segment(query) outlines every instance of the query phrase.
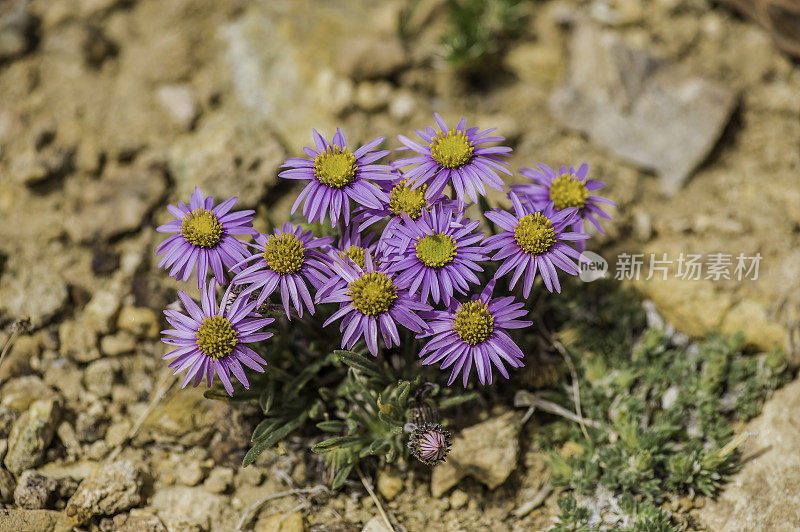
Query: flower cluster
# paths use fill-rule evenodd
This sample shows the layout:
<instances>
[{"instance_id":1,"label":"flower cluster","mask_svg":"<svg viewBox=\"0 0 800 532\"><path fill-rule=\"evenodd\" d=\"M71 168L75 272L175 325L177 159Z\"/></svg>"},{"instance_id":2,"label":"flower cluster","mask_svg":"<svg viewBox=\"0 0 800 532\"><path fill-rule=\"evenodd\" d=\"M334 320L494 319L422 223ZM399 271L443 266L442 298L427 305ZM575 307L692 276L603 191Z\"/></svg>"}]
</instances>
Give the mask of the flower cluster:
<instances>
[{"instance_id":1,"label":"flower cluster","mask_svg":"<svg viewBox=\"0 0 800 532\"><path fill-rule=\"evenodd\" d=\"M437 364L450 371L449 385L459 377L466 387L473 367L481 384L492 384L494 369L508 379L508 369L522 366L523 353L508 331L531 326L523 298L528 298L538 277L549 292L561 292L560 274L576 275L585 240L584 219L600 230L599 218L610 218L599 206L614 204L594 193L604 184L588 178L588 166L560 167L558 172L540 163L539 170L521 169L534 183L507 187L501 175L511 175L506 158L512 151L492 129L469 128L463 118L453 130L435 113L435 126L415 131L421 141L399 135L400 149L414 153L388 163L390 151L379 149L385 140L382 136L357 147L348 144L340 128L330 141L314 130L314 147L304 147L305 157L287 158L279 177L307 182L291 208L300 209L308 225L286 223L269 234L258 233L252 228L253 210L234 211L235 197L218 204L196 188L188 203L168 207L175 219L157 229L170 235L156 250L170 276L186 282L195 271L202 302L199 306L183 291L178 294L186 312L166 310L167 321L175 328L165 331L165 342L178 348L166 355L176 372L187 371L183 384L211 383L216 372L228 393L232 395L231 373L247 388L249 384L242 365L259 372L267 362L249 346L272 337L264 328L274 321L260 313L265 303L281 303L286 320L307 320L319 310L324 328L338 322L342 348L352 349L362 339L371 354L409 342L423 341L418 352L423 364ZM483 215L499 232L487 237L479 231L482 222L468 218L465 210L489 189L507 191L513 210L491 209ZM432 433L420 439L418 453L437 461L433 447L447 446ZM228 286L221 303L216 305L216 285ZM494 296L495 287L508 291Z\"/></svg>"}]
</instances>

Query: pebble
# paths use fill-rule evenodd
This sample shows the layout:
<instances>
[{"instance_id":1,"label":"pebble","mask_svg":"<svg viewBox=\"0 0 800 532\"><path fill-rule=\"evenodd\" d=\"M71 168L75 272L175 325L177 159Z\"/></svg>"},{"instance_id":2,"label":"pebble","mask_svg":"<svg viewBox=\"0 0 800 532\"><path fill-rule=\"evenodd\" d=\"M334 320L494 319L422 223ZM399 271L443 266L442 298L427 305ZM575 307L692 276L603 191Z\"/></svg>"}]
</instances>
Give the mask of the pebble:
<instances>
[{"instance_id":1,"label":"pebble","mask_svg":"<svg viewBox=\"0 0 800 532\"><path fill-rule=\"evenodd\" d=\"M14 492L14 500L16 505L27 509L53 509L57 502L71 495L77 487L77 482L71 478L55 479L45 476L33 470L26 470L20 477Z\"/></svg>"},{"instance_id":2,"label":"pebble","mask_svg":"<svg viewBox=\"0 0 800 532\"><path fill-rule=\"evenodd\" d=\"M290 514L278 514L272 515L264 519L259 519L254 528L254 532L304 532L306 528L304 517L300 512L294 512Z\"/></svg>"},{"instance_id":3,"label":"pebble","mask_svg":"<svg viewBox=\"0 0 800 532\"><path fill-rule=\"evenodd\" d=\"M467 493L459 489L453 491L450 497L450 504L453 509L459 509L466 505L469 501L469 497Z\"/></svg>"},{"instance_id":4,"label":"pebble","mask_svg":"<svg viewBox=\"0 0 800 532\"><path fill-rule=\"evenodd\" d=\"M30 369L30 361L39 357L42 349L40 338L36 336L22 335L16 339L13 345L6 355L0 368L0 382L6 382L12 378L23 374Z\"/></svg>"},{"instance_id":5,"label":"pebble","mask_svg":"<svg viewBox=\"0 0 800 532\"><path fill-rule=\"evenodd\" d=\"M402 45L398 39L389 38L385 40L370 36L368 37L357 37L345 43L338 55L338 62L337 66L340 72L356 81L383 78L393 75L404 67L407 63L407 57Z\"/></svg>"},{"instance_id":6,"label":"pebble","mask_svg":"<svg viewBox=\"0 0 800 532\"><path fill-rule=\"evenodd\" d=\"M100 397L111 397L113 385L114 387L115 373L119 366L118 361L114 359L103 358L90 363L85 370L84 375L84 384L87 390L95 394Z\"/></svg>"},{"instance_id":7,"label":"pebble","mask_svg":"<svg viewBox=\"0 0 800 532\"><path fill-rule=\"evenodd\" d=\"M58 329L60 346L59 349L60 354L77 362L82 363L90 362L101 357L97 344L97 334L93 328L84 320L66 320L60 324Z\"/></svg>"},{"instance_id":8,"label":"pebble","mask_svg":"<svg viewBox=\"0 0 800 532\"><path fill-rule=\"evenodd\" d=\"M212 470L209 474L208 477L204 483L204 488L211 493L222 493L226 491L233 482L234 473L232 469L217 467Z\"/></svg>"},{"instance_id":9,"label":"pebble","mask_svg":"<svg viewBox=\"0 0 800 532\"><path fill-rule=\"evenodd\" d=\"M119 315L117 324L120 329L128 332L139 338L157 338L159 333L159 322L156 313L151 309L144 307L125 306L121 310Z\"/></svg>"},{"instance_id":10,"label":"pebble","mask_svg":"<svg viewBox=\"0 0 800 532\"><path fill-rule=\"evenodd\" d=\"M52 440L60 414L60 403L54 399L42 399L33 402L28 410L18 418L13 427L9 439L9 447L4 462L9 471L18 475L27 469L35 467L42 462L46 450Z\"/></svg>"},{"instance_id":11,"label":"pebble","mask_svg":"<svg viewBox=\"0 0 800 532\"><path fill-rule=\"evenodd\" d=\"M186 459L182 464L177 473L179 482L187 486L194 486L200 483L203 479L205 475L205 472L200 462L196 460L190 460Z\"/></svg>"},{"instance_id":12,"label":"pebble","mask_svg":"<svg viewBox=\"0 0 800 532\"><path fill-rule=\"evenodd\" d=\"M12 474L4 468L0 467L0 503L8 503L14 501L14 491L16 486L16 482Z\"/></svg>"},{"instance_id":13,"label":"pebble","mask_svg":"<svg viewBox=\"0 0 800 532\"><path fill-rule=\"evenodd\" d=\"M492 490L502 485L511 473L516 469L519 450L519 417L513 410L499 416L494 417L465 429L455 438L451 452L446 461L433 469L431 481L431 492L434 497L440 497L448 490L457 485L460 480L466 476L471 476Z\"/></svg>"},{"instance_id":14,"label":"pebble","mask_svg":"<svg viewBox=\"0 0 800 532\"><path fill-rule=\"evenodd\" d=\"M377 473L377 488L381 495L388 501L393 500L403 489L403 480L398 476L386 471L382 470Z\"/></svg>"},{"instance_id":15,"label":"pebble","mask_svg":"<svg viewBox=\"0 0 800 532\"><path fill-rule=\"evenodd\" d=\"M3 386L0 395L2 398L2 405L21 413L27 410L34 401L41 399L57 398L58 394L37 376L33 375L27 375L8 382Z\"/></svg>"},{"instance_id":16,"label":"pebble","mask_svg":"<svg viewBox=\"0 0 800 532\"><path fill-rule=\"evenodd\" d=\"M183 84L170 84L160 86L155 93L159 102L175 124L186 130L191 128L199 114L199 111L195 94L190 86Z\"/></svg>"},{"instance_id":17,"label":"pebble","mask_svg":"<svg viewBox=\"0 0 800 532\"><path fill-rule=\"evenodd\" d=\"M126 459L97 467L87 478L82 481L74 495L69 499L65 512L75 526L82 525L95 515L111 515L138 505L142 499L140 494L143 482L143 475L139 466Z\"/></svg>"},{"instance_id":18,"label":"pebble","mask_svg":"<svg viewBox=\"0 0 800 532\"><path fill-rule=\"evenodd\" d=\"M100 350L104 355L111 356L117 356L130 353L134 351L137 345L135 337L129 331L121 331L115 334L103 336L100 342Z\"/></svg>"},{"instance_id":19,"label":"pebble","mask_svg":"<svg viewBox=\"0 0 800 532\"><path fill-rule=\"evenodd\" d=\"M36 510L15 509L11 510L0 510L0 532L72 532L73 527L70 521L64 513L59 511L45 510Z\"/></svg>"},{"instance_id":20,"label":"pebble","mask_svg":"<svg viewBox=\"0 0 800 532\"><path fill-rule=\"evenodd\" d=\"M101 289L95 292L89 302L84 309L84 315L89 326L100 333L105 333L110 331L114 325L116 316L120 306L120 299L118 295L110 291Z\"/></svg>"}]
</instances>

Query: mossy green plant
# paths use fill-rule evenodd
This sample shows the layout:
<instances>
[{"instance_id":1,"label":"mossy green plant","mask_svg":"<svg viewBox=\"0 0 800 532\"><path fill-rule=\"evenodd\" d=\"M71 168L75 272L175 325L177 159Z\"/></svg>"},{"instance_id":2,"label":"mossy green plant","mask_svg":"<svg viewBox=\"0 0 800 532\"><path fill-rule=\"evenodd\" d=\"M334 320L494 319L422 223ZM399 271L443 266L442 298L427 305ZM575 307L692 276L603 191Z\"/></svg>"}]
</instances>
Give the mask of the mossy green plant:
<instances>
[{"instance_id":1,"label":"mossy green plant","mask_svg":"<svg viewBox=\"0 0 800 532\"><path fill-rule=\"evenodd\" d=\"M733 424L756 416L771 393L792 378L783 353L745 354L743 336L712 333L696 344L681 336L646 326L642 309L631 295L600 282L578 299L567 297L554 302L554 307L545 310L544 321L556 331L553 335L575 361L582 414L589 421L586 438L576 422L555 418L539 431L538 444L549 451L553 485L566 488L571 494L561 502L555 530L607 530L609 523L600 517L616 506L627 507L633 516L621 530L672 530L673 522L660 506L674 497L715 494L740 466L736 445ZM574 400L571 386L564 384L537 393L566 408L572 408Z\"/></svg>"}]
</instances>

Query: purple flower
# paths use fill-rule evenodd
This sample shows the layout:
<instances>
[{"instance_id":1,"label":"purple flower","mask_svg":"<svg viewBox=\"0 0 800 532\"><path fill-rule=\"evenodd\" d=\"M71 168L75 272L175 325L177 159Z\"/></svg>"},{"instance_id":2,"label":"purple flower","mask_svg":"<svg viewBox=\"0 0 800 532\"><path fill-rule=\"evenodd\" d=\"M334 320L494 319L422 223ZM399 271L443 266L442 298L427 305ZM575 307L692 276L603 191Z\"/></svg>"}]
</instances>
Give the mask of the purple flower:
<instances>
[{"instance_id":1,"label":"purple flower","mask_svg":"<svg viewBox=\"0 0 800 532\"><path fill-rule=\"evenodd\" d=\"M354 227L351 227L339 240L335 249L330 250L331 257L335 260L348 262L352 260L354 264L363 269L365 266L366 256L370 256L374 262L376 249L376 243L372 242L374 238L374 234L370 233L364 235Z\"/></svg>"},{"instance_id":2,"label":"purple flower","mask_svg":"<svg viewBox=\"0 0 800 532\"><path fill-rule=\"evenodd\" d=\"M542 210L549 202L553 202L555 209L560 210L571 208L578 209L579 217L573 226L574 231L583 232L583 221L588 220L595 226L600 233L604 232L597 218L612 219L609 215L601 209L600 204L616 206L614 202L600 196L590 194L606 185L602 182L587 178L590 166L585 162L578 168L561 166L557 173L546 165L538 163L539 170L528 168L521 168L520 174L533 180L536 184L511 185L511 190L520 196L523 201L527 200L531 203L534 210ZM584 250L584 241L577 241L579 252Z\"/></svg>"},{"instance_id":3,"label":"purple flower","mask_svg":"<svg viewBox=\"0 0 800 532\"><path fill-rule=\"evenodd\" d=\"M260 290L256 303L259 307L279 286L282 300L287 317L291 320L290 302L294 305L299 317L302 317L304 305L312 315L315 311L313 299L305 282L310 281L314 288L321 286L328 278L323 272L328 271L330 259L320 248L325 248L333 241L332 237L314 238L311 231L304 232L301 227L285 223L282 229L276 228L273 235L263 235L259 234L255 237L257 253L249 255L242 263L254 262L236 275L231 283L237 285L250 285L242 291L242 296L248 296L252 293Z\"/></svg>"},{"instance_id":4,"label":"purple flower","mask_svg":"<svg viewBox=\"0 0 800 532\"><path fill-rule=\"evenodd\" d=\"M461 304L453 300L447 310L429 312L425 316L429 329L418 337L432 337L418 354L425 359L421 362L426 365L441 362L441 369L452 367L448 385L452 384L460 372L463 377L463 386L467 385L473 362L481 385L492 382L492 366L496 367L505 379L509 377L504 364L514 367L522 367L523 354L505 330L530 326L533 322L516 319L527 315L522 303L514 302L514 297L491 298L495 283L493 279L479 296L466 303Z\"/></svg>"},{"instance_id":5,"label":"purple flower","mask_svg":"<svg viewBox=\"0 0 800 532\"><path fill-rule=\"evenodd\" d=\"M350 222L350 199L363 206L371 208L380 208L388 199L387 194L368 180L381 181L393 179L390 166L371 164L388 154L389 150L369 151L382 143L385 137L378 137L352 152L348 147L342 130L338 128L331 145L315 129L313 132L316 150L308 147L303 149L309 158L290 157L282 166L292 169L282 171L279 176L288 179L306 180L310 181L301 192L290 210L293 214L303 200L303 214L309 222L322 221L328 212L333 227L341 216L345 226Z\"/></svg>"},{"instance_id":6,"label":"purple flower","mask_svg":"<svg viewBox=\"0 0 800 532\"><path fill-rule=\"evenodd\" d=\"M190 198L189 206L179 201L178 206L168 205L167 208L177 219L158 227L157 231L167 233L175 233L160 244L155 251L157 255L163 255L158 267L171 268L169 276L187 282L197 264L198 288L204 285L210 267L218 283L222 285L226 284L225 273L222 265L232 268L248 254L244 243L235 238L234 235L250 235L254 233L250 223L254 210L229 212L238 199L233 197L214 207L214 200L212 196L205 197L200 189L196 187Z\"/></svg>"},{"instance_id":7,"label":"purple flower","mask_svg":"<svg viewBox=\"0 0 800 532\"><path fill-rule=\"evenodd\" d=\"M192 380L195 387L205 378L209 388L212 384L214 373L218 375L229 395L234 395L230 377L231 373L249 390L249 384L242 364L258 372L263 372L262 366L268 363L245 344L262 341L271 337L272 333L259 331L272 322L273 318L264 318L252 313L257 304L239 296L229 306L230 286L219 306L216 302L215 285L213 278L206 287L205 283L201 290L201 308L183 290L177 293L185 308L186 313L168 309L164 311L167 321L175 328L162 331L162 342L178 348L164 355L162 359L174 359L168 366L175 369L174 374L188 370L182 382L183 388Z\"/></svg>"},{"instance_id":8,"label":"purple flower","mask_svg":"<svg viewBox=\"0 0 800 532\"><path fill-rule=\"evenodd\" d=\"M340 307L322 326L326 326L341 318L340 329L343 333L341 346L350 350L363 334L368 348L373 355L377 357L379 328L387 348L400 344L400 339L396 322L419 334L425 327L425 323L415 312L431 310L429 306L414 299L404 290L398 288L389 273L383 268L375 268L372 258L368 254L365 258L365 269L358 268L354 263L334 262L332 266L333 275L318 292L316 297L317 303L340 303Z\"/></svg>"},{"instance_id":9,"label":"purple flower","mask_svg":"<svg viewBox=\"0 0 800 532\"><path fill-rule=\"evenodd\" d=\"M389 264L388 271L396 273L395 281L400 288L407 288L413 296L421 286L421 302L426 303L430 294L434 303L441 301L448 305L455 291L464 294L469 288L469 283L480 283L475 273L484 271L477 263L488 259L479 243L483 238L483 233L473 234L480 222L467 219L464 214L445 207L434 206L417 220L412 220L405 214L403 224L397 226L393 234L386 242L387 249L392 251L385 259Z\"/></svg>"},{"instance_id":10,"label":"purple flower","mask_svg":"<svg viewBox=\"0 0 800 532\"><path fill-rule=\"evenodd\" d=\"M581 232L565 232L566 227L574 224L578 217L577 209L572 208L556 211L552 203L548 203L542 211L534 211L523 206L516 194L511 193L510 197L514 206L515 215L505 211L494 210L485 213L487 218L505 231L486 238L484 245L487 250L498 250L491 258L496 261L505 259L494 276L498 278L514 269L514 273L509 288L513 288L524 272L525 276L523 294L527 299L538 269L548 291L561 291L556 267L571 275L578 275L578 268L572 259L580 259L580 253L566 243L568 241L582 241L590 236Z\"/></svg>"},{"instance_id":11,"label":"purple flower","mask_svg":"<svg viewBox=\"0 0 800 532\"><path fill-rule=\"evenodd\" d=\"M445 459L452 445L452 436L450 432L441 425L437 423L424 423L414 428L409 437L408 445L411 455L421 462L427 465L433 466L445 461Z\"/></svg>"},{"instance_id":12,"label":"purple flower","mask_svg":"<svg viewBox=\"0 0 800 532\"><path fill-rule=\"evenodd\" d=\"M401 135L397 137L407 148L419 154L395 161L396 165L401 168L411 165L417 165L405 173L407 179L416 187L428 184L427 196L432 197L441 193L448 184L452 185L458 200L465 203L465 196L469 197L473 202L477 202L477 194L486 195L485 185L500 191L504 190L505 185L503 180L496 172L512 175L504 166L509 163L499 159L500 155L507 156L512 148L501 146L488 147L483 144L504 141L504 137L488 135L497 129L493 128L481 131L476 127L466 129L466 119L461 120L455 129L449 130L439 114L435 113L434 118L441 131L429 127L424 131L416 129L416 133L426 142L421 144Z\"/></svg>"}]
</instances>

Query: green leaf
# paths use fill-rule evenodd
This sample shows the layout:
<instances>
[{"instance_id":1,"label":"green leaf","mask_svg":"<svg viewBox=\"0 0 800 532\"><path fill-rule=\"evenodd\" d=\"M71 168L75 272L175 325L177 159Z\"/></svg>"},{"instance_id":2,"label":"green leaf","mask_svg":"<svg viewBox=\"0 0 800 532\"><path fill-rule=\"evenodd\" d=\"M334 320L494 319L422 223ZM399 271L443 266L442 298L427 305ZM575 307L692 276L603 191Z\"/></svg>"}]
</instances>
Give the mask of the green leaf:
<instances>
[{"instance_id":1,"label":"green leaf","mask_svg":"<svg viewBox=\"0 0 800 532\"><path fill-rule=\"evenodd\" d=\"M263 451L273 446L279 441L298 428L304 423L307 418L307 412L304 411L296 418L290 421L278 429L271 432L264 439L260 441L248 451L243 460L243 468L252 463Z\"/></svg>"},{"instance_id":2,"label":"green leaf","mask_svg":"<svg viewBox=\"0 0 800 532\"><path fill-rule=\"evenodd\" d=\"M343 485L353 468L355 464L348 464L339 470L335 476L331 486L333 490L337 489Z\"/></svg>"},{"instance_id":3,"label":"green leaf","mask_svg":"<svg viewBox=\"0 0 800 532\"><path fill-rule=\"evenodd\" d=\"M325 421L317 423L317 427L321 430L328 432L341 433L345 431L347 427L344 421L333 420L331 421Z\"/></svg>"},{"instance_id":4,"label":"green leaf","mask_svg":"<svg viewBox=\"0 0 800 532\"><path fill-rule=\"evenodd\" d=\"M366 375L385 382L389 379L385 376L381 371L377 364L364 356L351 351L339 350L335 350L334 352L340 361Z\"/></svg>"},{"instance_id":5,"label":"green leaf","mask_svg":"<svg viewBox=\"0 0 800 532\"><path fill-rule=\"evenodd\" d=\"M258 442L278 427L280 423L280 419L269 417L271 418L266 418L259 423L254 430L251 438L253 442Z\"/></svg>"},{"instance_id":6,"label":"green leaf","mask_svg":"<svg viewBox=\"0 0 800 532\"><path fill-rule=\"evenodd\" d=\"M454 396L449 397L442 399L439 403L439 408L443 409L458 405L464 403L468 402L478 397L478 393L472 392L474 393L470 393Z\"/></svg>"},{"instance_id":7,"label":"green leaf","mask_svg":"<svg viewBox=\"0 0 800 532\"><path fill-rule=\"evenodd\" d=\"M352 447L360 441L360 437L356 436L342 436L329 439L322 442L318 443L311 448L312 452L319 454L325 453L342 448Z\"/></svg>"}]
</instances>

